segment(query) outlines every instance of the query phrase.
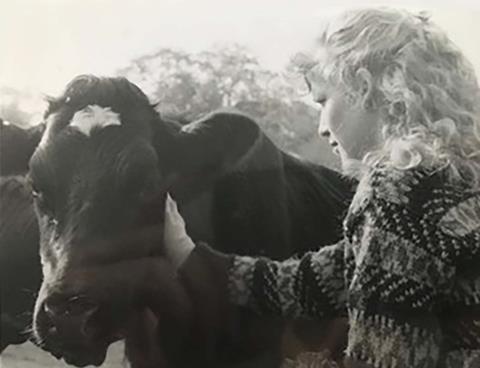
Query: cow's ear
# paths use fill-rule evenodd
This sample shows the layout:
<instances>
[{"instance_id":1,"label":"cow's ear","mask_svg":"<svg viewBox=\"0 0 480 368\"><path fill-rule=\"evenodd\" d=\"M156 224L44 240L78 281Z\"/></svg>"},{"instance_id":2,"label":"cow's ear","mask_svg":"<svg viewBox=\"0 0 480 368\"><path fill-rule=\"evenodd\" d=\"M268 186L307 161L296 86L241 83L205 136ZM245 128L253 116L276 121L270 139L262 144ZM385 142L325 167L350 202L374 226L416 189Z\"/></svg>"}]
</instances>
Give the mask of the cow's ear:
<instances>
[{"instance_id":1,"label":"cow's ear","mask_svg":"<svg viewBox=\"0 0 480 368\"><path fill-rule=\"evenodd\" d=\"M184 200L209 187L220 177L232 171L249 170L252 166L265 162L262 158L270 162L279 162L265 155L263 149L268 145L274 155L279 152L263 134L258 126L252 119L240 114L222 112L213 114L192 123L185 125L166 122L154 129L154 143L163 170L167 175L167 180L171 184L171 191L175 193L177 199Z\"/></svg>"},{"instance_id":2,"label":"cow's ear","mask_svg":"<svg viewBox=\"0 0 480 368\"><path fill-rule=\"evenodd\" d=\"M202 173L228 170L246 158L259 145L265 137L256 122L244 115L236 113L217 112L186 125L182 125L173 121L162 120L152 125L153 135L153 143L163 167L179 173Z\"/></svg>"},{"instance_id":3,"label":"cow's ear","mask_svg":"<svg viewBox=\"0 0 480 368\"><path fill-rule=\"evenodd\" d=\"M234 168L236 164L244 160L260 141L263 135L259 127L253 120L246 116L235 113L218 112L207 116L199 120L183 126L179 131L176 138L178 153L179 170L192 173L222 173L230 170Z\"/></svg>"},{"instance_id":4,"label":"cow's ear","mask_svg":"<svg viewBox=\"0 0 480 368\"><path fill-rule=\"evenodd\" d=\"M24 175L28 170L28 164L31 156L38 145L46 126L43 123L28 129L23 129L14 125L5 125L2 123L0 134L0 176L13 175Z\"/></svg>"}]
</instances>

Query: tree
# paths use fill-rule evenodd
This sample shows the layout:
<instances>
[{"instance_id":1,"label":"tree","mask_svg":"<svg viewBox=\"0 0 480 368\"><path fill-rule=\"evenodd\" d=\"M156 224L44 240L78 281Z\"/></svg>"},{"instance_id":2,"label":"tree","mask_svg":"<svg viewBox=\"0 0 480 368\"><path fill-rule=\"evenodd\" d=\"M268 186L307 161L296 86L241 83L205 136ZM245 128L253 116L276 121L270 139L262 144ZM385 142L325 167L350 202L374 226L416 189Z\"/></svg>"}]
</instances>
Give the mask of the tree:
<instances>
[{"instance_id":1,"label":"tree","mask_svg":"<svg viewBox=\"0 0 480 368\"><path fill-rule=\"evenodd\" d=\"M39 96L23 92L13 88L5 87L0 87L0 116L3 120L21 127L27 128L32 125L38 124L40 122L42 113L45 107L45 101Z\"/></svg>"},{"instance_id":2,"label":"tree","mask_svg":"<svg viewBox=\"0 0 480 368\"><path fill-rule=\"evenodd\" d=\"M197 53L187 53L180 50L165 48L133 60L126 68L119 70L118 74L122 75L136 83L156 102L159 110L164 116L185 121L192 121L211 111L222 108L233 108L252 116L259 124L268 136L282 149L305 157L313 161L335 168L338 162L331 152L330 147L317 138L316 127L319 113L304 101L303 97L292 84L288 83L282 75L263 68L255 57L243 46L234 44L214 47ZM311 149L317 145L319 149Z\"/></svg>"}]
</instances>

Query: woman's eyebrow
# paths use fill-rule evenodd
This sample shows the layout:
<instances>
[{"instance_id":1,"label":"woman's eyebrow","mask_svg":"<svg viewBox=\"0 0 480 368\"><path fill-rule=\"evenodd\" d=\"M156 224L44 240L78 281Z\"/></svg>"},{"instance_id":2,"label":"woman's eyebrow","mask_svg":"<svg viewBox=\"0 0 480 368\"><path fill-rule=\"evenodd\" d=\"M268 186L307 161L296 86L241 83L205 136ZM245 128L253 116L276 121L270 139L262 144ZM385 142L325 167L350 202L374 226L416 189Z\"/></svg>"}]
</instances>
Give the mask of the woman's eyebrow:
<instances>
[{"instance_id":1,"label":"woman's eyebrow","mask_svg":"<svg viewBox=\"0 0 480 368\"><path fill-rule=\"evenodd\" d=\"M322 83L315 82L313 83L310 82L309 87L309 92L313 98L315 100L324 99L326 98L328 94L328 90L327 86Z\"/></svg>"}]
</instances>

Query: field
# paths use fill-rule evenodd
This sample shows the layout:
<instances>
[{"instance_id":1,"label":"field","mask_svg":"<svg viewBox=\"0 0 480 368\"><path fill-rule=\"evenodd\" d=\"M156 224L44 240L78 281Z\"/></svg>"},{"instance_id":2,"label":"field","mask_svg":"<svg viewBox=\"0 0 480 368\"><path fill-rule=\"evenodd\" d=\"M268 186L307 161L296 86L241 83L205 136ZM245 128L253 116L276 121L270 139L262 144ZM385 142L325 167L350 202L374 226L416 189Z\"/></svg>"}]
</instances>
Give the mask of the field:
<instances>
[{"instance_id":1,"label":"field","mask_svg":"<svg viewBox=\"0 0 480 368\"><path fill-rule=\"evenodd\" d=\"M0 356L0 368L64 368L71 367L64 362L56 359L47 353L46 353L31 343L26 343L22 345L8 347ZM127 363L124 361L123 346L120 342L110 347L106 362L100 367L105 368L124 368L128 367Z\"/></svg>"},{"instance_id":2,"label":"field","mask_svg":"<svg viewBox=\"0 0 480 368\"><path fill-rule=\"evenodd\" d=\"M0 368L63 368L72 367L61 361L57 360L34 345L30 343L17 346L9 346L0 357ZM285 361L281 368L339 368L334 362L328 360L320 353L305 353L300 356L298 360L294 361ZM123 343L118 343L111 346L105 362L100 368L128 368L128 365L124 359L123 348ZM93 368L92 365L86 368Z\"/></svg>"}]
</instances>

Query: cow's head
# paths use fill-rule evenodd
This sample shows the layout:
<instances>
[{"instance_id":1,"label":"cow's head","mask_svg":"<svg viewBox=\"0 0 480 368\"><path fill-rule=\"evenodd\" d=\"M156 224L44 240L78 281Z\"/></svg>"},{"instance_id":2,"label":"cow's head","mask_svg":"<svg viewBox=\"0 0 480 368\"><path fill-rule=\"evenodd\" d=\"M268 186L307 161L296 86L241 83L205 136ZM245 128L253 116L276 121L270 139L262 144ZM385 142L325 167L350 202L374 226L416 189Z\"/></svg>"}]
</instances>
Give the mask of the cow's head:
<instances>
[{"instance_id":1,"label":"cow's head","mask_svg":"<svg viewBox=\"0 0 480 368\"><path fill-rule=\"evenodd\" d=\"M143 280L132 281L142 273L142 260L160 252L161 246L164 202L170 174L169 162L173 154L173 133L160 120L155 110L141 90L124 78L100 78L89 76L79 76L70 83L61 97L51 100L45 116L46 129L41 141L30 161L30 173L41 237L40 248L44 279L36 303L34 325L37 337L47 346L61 346L60 352L68 361L77 365L99 364L104 360L106 349L111 342L118 339L132 309L143 303L134 292L134 284Z\"/></svg>"}]
</instances>

